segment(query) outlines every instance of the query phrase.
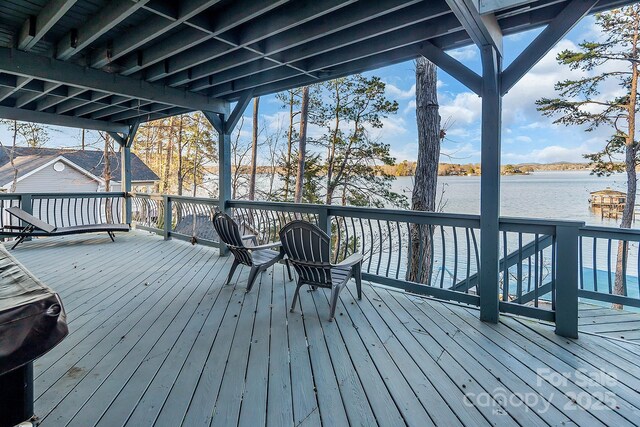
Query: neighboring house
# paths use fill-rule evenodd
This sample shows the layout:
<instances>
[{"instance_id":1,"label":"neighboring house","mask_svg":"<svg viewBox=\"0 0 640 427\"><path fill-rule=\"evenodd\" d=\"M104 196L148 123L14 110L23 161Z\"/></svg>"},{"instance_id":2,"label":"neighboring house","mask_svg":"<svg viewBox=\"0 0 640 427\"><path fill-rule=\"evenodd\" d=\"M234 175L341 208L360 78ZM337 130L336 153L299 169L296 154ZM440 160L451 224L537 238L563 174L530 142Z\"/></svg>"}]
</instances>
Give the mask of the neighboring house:
<instances>
[{"instance_id":1,"label":"neighboring house","mask_svg":"<svg viewBox=\"0 0 640 427\"><path fill-rule=\"evenodd\" d=\"M14 153L14 166L11 165L10 158L11 148L0 148L0 191L9 192L12 185L15 169L18 170L15 192L35 193L58 192L92 192L105 191L105 181L103 177L105 160L103 151L21 147L16 147ZM131 157L132 181L132 190L140 192L154 192L160 179L142 160L133 153ZM110 167L111 171L110 190L116 192L121 191L120 179L121 175L119 154L115 153L110 156Z\"/></svg>"}]
</instances>

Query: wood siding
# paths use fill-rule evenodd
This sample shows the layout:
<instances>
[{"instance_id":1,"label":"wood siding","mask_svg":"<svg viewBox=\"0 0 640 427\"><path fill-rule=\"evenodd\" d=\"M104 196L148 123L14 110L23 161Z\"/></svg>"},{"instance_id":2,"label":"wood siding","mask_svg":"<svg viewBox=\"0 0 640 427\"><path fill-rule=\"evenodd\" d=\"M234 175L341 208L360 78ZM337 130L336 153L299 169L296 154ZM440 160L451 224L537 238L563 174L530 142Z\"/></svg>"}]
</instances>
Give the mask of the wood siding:
<instances>
[{"instance_id":1,"label":"wood siding","mask_svg":"<svg viewBox=\"0 0 640 427\"><path fill-rule=\"evenodd\" d=\"M55 171L53 163L28 176L17 183L16 192L36 193L55 192L94 192L98 190L98 182L86 175L78 171L74 168L66 164L63 171Z\"/></svg>"}]
</instances>

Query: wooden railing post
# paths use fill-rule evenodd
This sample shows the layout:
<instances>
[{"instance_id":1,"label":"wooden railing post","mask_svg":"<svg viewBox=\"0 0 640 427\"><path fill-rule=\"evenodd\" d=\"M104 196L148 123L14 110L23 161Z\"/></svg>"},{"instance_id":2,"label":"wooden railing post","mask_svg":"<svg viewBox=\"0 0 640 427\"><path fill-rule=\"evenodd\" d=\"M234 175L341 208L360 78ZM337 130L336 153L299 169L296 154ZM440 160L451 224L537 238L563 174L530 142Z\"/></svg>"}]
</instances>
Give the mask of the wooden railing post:
<instances>
[{"instance_id":1,"label":"wooden railing post","mask_svg":"<svg viewBox=\"0 0 640 427\"><path fill-rule=\"evenodd\" d=\"M33 202L32 195L30 194L22 194L20 203L21 207L22 210L32 215L33 215Z\"/></svg>"},{"instance_id":2,"label":"wooden railing post","mask_svg":"<svg viewBox=\"0 0 640 427\"><path fill-rule=\"evenodd\" d=\"M164 221L163 225L164 235L164 239L167 240L171 238L172 224L172 208L171 197L167 195L163 195L164 203Z\"/></svg>"},{"instance_id":3,"label":"wooden railing post","mask_svg":"<svg viewBox=\"0 0 640 427\"><path fill-rule=\"evenodd\" d=\"M579 240L578 233L580 225L564 225L556 227L556 239L557 243L556 254L556 287L555 312L556 334L566 337L573 338L578 338L578 281L579 265L578 260Z\"/></svg>"},{"instance_id":4,"label":"wooden railing post","mask_svg":"<svg viewBox=\"0 0 640 427\"><path fill-rule=\"evenodd\" d=\"M31 194L22 194L20 198L20 206L22 210L32 215L33 215L33 199ZM31 241L32 239L31 237L27 237L23 240L27 241ZM27 225L23 223L20 225L24 226Z\"/></svg>"},{"instance_id":5,"label":"wooden railing post","mask_svg":"<svg viewBox=\"0 0 640 427\"><path fill-rule=\"evenodd\" d=\"M331 219L329 213L329 206L322 206L319 211L318 222L318 226L330 236L331 236Z\"/></svg>"}]
</instances>

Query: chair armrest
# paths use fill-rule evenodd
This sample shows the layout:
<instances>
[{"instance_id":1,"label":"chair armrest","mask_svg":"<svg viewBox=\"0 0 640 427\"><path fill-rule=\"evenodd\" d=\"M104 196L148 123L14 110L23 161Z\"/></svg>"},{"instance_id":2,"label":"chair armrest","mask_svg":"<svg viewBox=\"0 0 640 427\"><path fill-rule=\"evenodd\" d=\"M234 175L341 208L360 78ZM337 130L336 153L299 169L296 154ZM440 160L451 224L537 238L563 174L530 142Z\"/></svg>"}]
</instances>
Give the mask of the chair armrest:
<instances>
[{"instance_id":1,"label":"chair armrest","mask_svg":"<svg viewBox=\"0 0 640 427\"><path fill-rule=\"evenodd\" d=\"M240 238L243 240L251 240L252 244L253 242L254 247L258 245L257 238L255 235L245 235Z\"/></svg>"},{"instance_id":2,"label":"chair armrest","mask_svg":"<svg viewBox=\"0 0 640 427\"><path fill-rule=\"evenodd\" d=\"M359 253L355 253L350 256L334 266L339 267L350 267L360 263L363 261L363 255Z\"/></svg>"},{"instance_id":3,"label":"chair armrest","mask_svg":"<svg viewBox=\"0 0 640 427\"><path fill-rule=\"evenodd\" d=\"M281 243L279 242L273 242L275 243L271 243L257 246L252 247L248 247L248 249L253 250L257 250L270 249L277 248L281 246Z\"/></svg>"}]
</instances>

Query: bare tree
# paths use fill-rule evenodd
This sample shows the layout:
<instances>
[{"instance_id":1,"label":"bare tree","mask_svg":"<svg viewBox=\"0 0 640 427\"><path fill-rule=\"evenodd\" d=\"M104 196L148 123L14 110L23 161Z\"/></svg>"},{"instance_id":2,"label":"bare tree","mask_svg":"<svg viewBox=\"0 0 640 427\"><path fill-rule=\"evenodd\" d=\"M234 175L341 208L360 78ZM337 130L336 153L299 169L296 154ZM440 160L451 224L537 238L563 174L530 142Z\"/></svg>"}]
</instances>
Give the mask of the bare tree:
<instances>
[{"instance_id":1,"label":"bare tree","mask_svg":"<svg viewBox=\"0 0 640 427\"><path fill-rule=\"evenodd\" d=\"M163 187L163 192L167 194L169 190L169 186L172 154L173 154L173 137L174 119L173 115L170 119L170 122L168 136L168 141L166 151L166 158L164 170Z\"/></svg>"},{"instance_id":2,"label":"bare tree","mask_svg":"<svg viewBox=\"0 0 640 427\"><path fill-rule=\"evenodd\" d=\"M253 105L253 116L252 135L251 158L251 167L250 172L249 181L248 200L255 200L256 175L257 171L257 159L258 137L258 123L259 103L260 97L255 97Z\"/></svg>"},{"instance_id":3,"label":"bare tree","mask_svg":"<svg viewBox=\"0 0 640 427\"><path fill-rule=\"evenodd\" d=\"M188 173L183 166L183 152L184 148L183 143L183 133L184 119L184 115L180 115L178 134L177 155L178 153L177 182L177 194L181 196L183 192L184 180L187 173Z\"/></svg>"},{"instance_id":4,"label":"bare tree","mask_svg":"<svg viewBox=\"0 0 640 427\"><path fill-rule=\"evenodd\" d=\"M11 187L9 192L14 193L16 192L17 181L19 170L15 164L15 156L16 148L18 133L18 124L16 120L9 121L4 121L5 124L11 123L13 128L12 133L12 145L10 150L8 150L1 141L0 144L7 154L8 155L13 172Z\"/></svg>"},{"instance_id":5,"label":"bare tree","mask_svg":"<svg viewBox=\"0 0 640 427\"><path fill-rule=\"evenodd\" d=\"M295 194L295 203L301 203L302 199L304 184L304 173L306 157L306 148L307 130L309 103L309 87L305 85L302 89L301 114L300 119L300 133L298 153L298 163Z\"/></svg>"},{"instance_id":6,"label":"bare tree","mask_svg":"<svg viewBox=\"0 0 640 427\"><path fill-rule=\"evenodd\" d=\"M412 198L411 209L421 211L434 211L437 197L437 186L438 166L441 142L444 135L441 128L437 92L437 67L425 58L419 57L416 61L416 115L418 135L418 154ZM431 242L433 230L431 226L412 225L410 235L411 251L412 255L407 273L407 280L422 283L428 283L432 264L432 257Z\"/></svg>"}]
</instances>

